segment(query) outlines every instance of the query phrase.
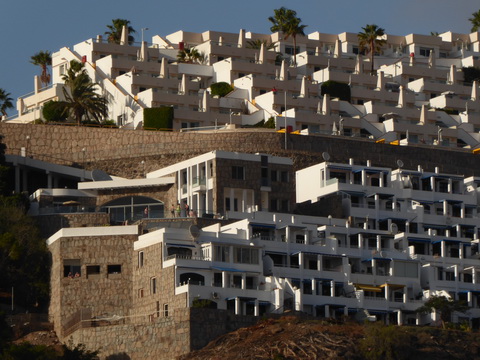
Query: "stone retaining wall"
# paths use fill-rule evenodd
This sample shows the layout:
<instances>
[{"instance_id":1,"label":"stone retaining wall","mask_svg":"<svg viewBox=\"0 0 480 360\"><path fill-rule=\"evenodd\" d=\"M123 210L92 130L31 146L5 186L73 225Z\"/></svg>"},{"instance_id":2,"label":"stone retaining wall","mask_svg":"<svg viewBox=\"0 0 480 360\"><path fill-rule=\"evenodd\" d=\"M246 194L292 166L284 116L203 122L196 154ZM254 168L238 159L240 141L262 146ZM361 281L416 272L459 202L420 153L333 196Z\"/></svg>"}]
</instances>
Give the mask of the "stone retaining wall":
<instances>
[{"instance_id":1,"label":"stone retaining wall","mask_svg":"<svg viewBox=\"0 0 480 360\"><path fill-rule=\"evenodd\" d=\"M310 136L288 135L288 151L284 150L284 134L266 131L240 129L232 131L222 131L206 133L194 132L187 133L173 132L161 132L50 125L26 125L0 123L0 129L9 154L20 154L21 148L25 147L28 155L42 160L65 164L73 164L80 167L84 165L88 168L101 168L115 175L133 177L141 177L145 171L151 171L174 162L217 149L250 153L261 152L290 157L294 160L295 170L323 161L321 156L322 152L329 152L332 162L348 162L348 158L354 158L356 163L365 163L367 159L372 160L372 165L396 168L396 160L401 159L407 169L416 169L418 164L428 171L433 171L438 165L441 172L456 174L480 176L480 157L472 154L470 150L429 146L424 145L396 146L375 143L371 140L336 136Z\"/></svg>"},{"instance_id":2,"label":"stone retaining wall","mask_svg":"<svg viewBox=\"0 0 480 360\"><path fill-rule=\"evenodd\" d=\"M63 342L67 343L71 340L75 344L81 343L91 350L99 349L101 359L112 358L139 360L157 359L162 360L171 360L192 350L200 349L219 336L242 327L250 326L258 322L259 318L252 316L237 316L225 310L199 309L195 308L189 309L185 308L173 310L170 317L155 318L152 322L141 324L129 324L82 328L66 338Z\"/></svg>"}]
</instances>

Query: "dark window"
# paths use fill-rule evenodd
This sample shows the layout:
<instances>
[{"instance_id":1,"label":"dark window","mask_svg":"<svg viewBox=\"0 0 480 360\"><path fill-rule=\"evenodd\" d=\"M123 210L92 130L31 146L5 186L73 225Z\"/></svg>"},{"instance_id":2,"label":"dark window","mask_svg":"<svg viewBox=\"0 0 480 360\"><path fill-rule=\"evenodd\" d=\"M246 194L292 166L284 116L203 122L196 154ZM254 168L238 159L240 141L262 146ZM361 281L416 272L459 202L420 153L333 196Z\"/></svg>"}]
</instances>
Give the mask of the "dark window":
<instances>
[{"instance_id":1,"label":"dark window","mask_svg":"<svg viewBox=\"0 0 480 360\"><path fill-rule=\"evenodd\" d=\"M138 258L138 267L143 267L144 265L144 253L142 250L140 253L139 251Z\"/></svg>"},{"instance_id":2,"label":"dark window","mask_svg":"<svg viewBox=\"0 0 480 360\"><path fill-rule=\"evenodd\" d=\"M276 211L278 210L277 203L277 199L271 199L270 202L270 211Z\"/></svg>"},{"instance_id":3,"label":"dark window","mask_svg":"<svg viewBox=\"0 0 480 360\"><path fill-rule=\"evenodd\" d=\"M64 277L72 277L81 275L81 264L80 259L65 259L64 262Z\"/></svg>"},{"instance_id":4,"label":"dark window","mask_svg":"<svg viewBox=\"0 0 480 360\"><path fill-rule=\"evenodd\" d=\"M266 90L260 90L259 93L261 95L266 93Z\"/></svg>"},{"instance_id":5,"label":"dark window","mask_svg":"<svg viewBox=\"0 0 480 360\"><path fill-rule=\"evenodd\" d=\"M140 87L139 90L139 92L145 91L147 89L144 87Z\"/></svg>"},{"instance_id":6,"label":"dark window","mask_svg":"<svg viewBox=\"0 0 480 360\"><path fill-rule=\"evenodd\" d=\"M117 274L121 273L121 265L108 265L107 268L107 273L110 274Z\"/></svg>"},{"instance_id":7,"label":"dark window","mask_svg":"<svg viewBox=\"0 0 480 360\"><path fill-rule=\"evenodd\" d=\"M156 294L157 286L156 278L151 278L151 294Z\"/></svg>"},{"instance_id":8,"label":"dark window","mask_svg":"<svg viewBox=\"0 0 480 360\"><path fill-rule=\"evenodd\" d=\"M272 170L271 173L271 181L277 181L277 172L276 170Z\"/></svg>"},{"instance_id":9,"label":"dark window","mask_svg":"<svg viewBox=\"0 0 480 360\"><path fill-rule=\"evenodd\" d=\"M261 158L261 166L264 167L268 166L268 156L262 155Z\"/></svg>"},{"instance_id":10,"label":"dark window","mask_svg":"<svg viewBox=\"0 0 480 360\"><path fill-rule=\"evenodd\" d=\"M100 266L98 265L88 265L86 268L87 276L94 275L99 275L100 273Z\"/></svg>"},{"instance_id":11,"label":"dark window","mask_svg":"<svg viewBox=\"0 0 480 360\"><path fill-rule=\"evenodd\" d=\"M232 179L244 180L245 178L244 167L240 166L232 166Z\"/></svg>"},{"instance_id":12,"label":"dark window","mask_svg":"<svg viewBox=\"0 0 480 360\"><path fill-rule=\"evenodd\" d=\"M281 174L281 181L284 182L288 182L288 171L282 171Z\"/></svg>"}]
</instances>

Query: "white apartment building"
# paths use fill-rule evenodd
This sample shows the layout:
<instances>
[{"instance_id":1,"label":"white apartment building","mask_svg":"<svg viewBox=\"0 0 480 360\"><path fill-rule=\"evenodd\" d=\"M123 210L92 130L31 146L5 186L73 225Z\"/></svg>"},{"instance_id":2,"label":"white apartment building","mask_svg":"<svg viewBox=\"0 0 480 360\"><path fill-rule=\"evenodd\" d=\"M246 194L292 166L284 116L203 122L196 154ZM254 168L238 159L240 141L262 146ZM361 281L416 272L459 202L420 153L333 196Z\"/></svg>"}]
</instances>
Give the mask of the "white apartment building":
<instances>
[{"instance_id":1,"label":"white apartment building","mask_svg":"<svg viewBox=\"0 0 480 360\"><path fill-rule=\"evenodd\" d=\"M101 91L109 100L109 117L121 127L138 128L143 125L143 108L170 106L174 108L173 130L210 127L228 124L238 127L255 124L262 120L275 119L277 131L286 125L303 133L366 137L376 141L404 145L419 143L450 147L476 148L480 141L480 106L478 82L465 83L462 67L480 67L480 33L460 34L448 32L435 36L411 34L405 36L385 35L386 43L381 54L376 56L374 62L375 74L370 74L370 58L360 54L357 35L352 33L343 33L338 35L315 32L297 39L297 65L292 62L293 47L290 40L284 41L281 33L257 34L241 30L238 34L207 31L203 33L177 32L163 37L156 34L149 43L133 44L111 44L99 36L75 45L71 48L65 47L53 54L52 85L42 89L36 77L34 94L20 97L17 102L18 115L8 120L14 122L30 122L41 117L42 106L46 101L62 99L62 77L70 60L83 61L91 78L99 84ZM350 85L350 101L342 100L321 93L321 85L328 80ZM193 46L205 56L202 63L182 63L177 61L178 50ZM210 97L210 84L225 81L233 85L234 91L223 98ZM256 40L274 44L274 48L252 49L250 43Z\"/></svg>"}]
</instances>

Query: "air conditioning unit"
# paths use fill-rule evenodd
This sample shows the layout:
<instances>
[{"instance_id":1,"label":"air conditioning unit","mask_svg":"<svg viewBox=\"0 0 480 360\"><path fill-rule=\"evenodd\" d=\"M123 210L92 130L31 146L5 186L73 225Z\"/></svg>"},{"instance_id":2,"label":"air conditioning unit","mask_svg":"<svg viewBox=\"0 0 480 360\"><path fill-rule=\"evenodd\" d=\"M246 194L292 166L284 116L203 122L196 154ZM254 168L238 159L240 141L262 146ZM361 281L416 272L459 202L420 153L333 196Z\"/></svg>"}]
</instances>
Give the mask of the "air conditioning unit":
<instances>
[{"instance_id":1,"label":"air conditioning unit","mask_svg":"<svg viewBox=\"0 0 480 360\"><path fill-rule=\"evenodd\" d=\"M212 292L212 298L215 299L219 299L219 294L216 292Z\"/></svg>"}]
</instances>

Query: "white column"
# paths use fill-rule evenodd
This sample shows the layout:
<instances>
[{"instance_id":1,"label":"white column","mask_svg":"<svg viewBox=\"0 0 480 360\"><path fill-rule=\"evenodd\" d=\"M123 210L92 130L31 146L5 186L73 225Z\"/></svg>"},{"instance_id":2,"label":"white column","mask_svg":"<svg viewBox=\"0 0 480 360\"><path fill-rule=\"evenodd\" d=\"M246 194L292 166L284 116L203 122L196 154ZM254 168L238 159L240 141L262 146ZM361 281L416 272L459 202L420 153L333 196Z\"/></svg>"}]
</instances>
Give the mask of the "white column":
<instances>
[{"instance_id":1,"label":"white column","mask_svg":"<svg viewBox=\"0 0 480 360\"><path fill-rule=\"evenodd\" d=\"M246 274L244 273L242 273L241 284L241 289L246 289Z\"/></svg>"},{"instance_id":2,"label":"white column","mask_svg":"<svg viewBox=\"0 0 480 360\"><path fill-rule=\"evenodd\" d=\"M381 235L377 235L376 238L376 249L379 253L381 250Z\"/></svg>"},{"instance_id":3,"label":"white column","mask_svg":"<svg viewBox=\"0 0 480 360\"><path fill-rule=\"evenodd\" d=\"M227 288L229 287L228 280L228 274L226 272L222 272L222 288Z\"/></svg>"},{"instance_id":4,"label":"white column","mask_svg":"<svg viewBox=\"0 0 480 360\"><path fill-rule=\"evenodd\" d=\"M445 241L441 241L441 257L446 257L446 243Z\"/></svg>"},{"instance_id":5,"label":"white column","mask_svg":"<svg viewBox=\"0 0 480 360\"><path fill-rule=\"evenodd\" d=\"M241 306L241 301L237 296L235 299L235 315L242 315Z\"/></svg>"},{"instance_id":6,"label":"white column","mask_svg":"<svg viewBox=\"0 0 480 360\"><path fill-rule=\"evenodd\" d=\"M332 280L331 283L331 297L335 297L335 281Z\"/></svg>"},{"instance_id":7,"label":"white column","mask_svg":"<svg viewBox=\"0 0 480 360\"><path fill-rule=\"evenodd\" d=\"M367 175L365 170L362 170L361 173L361 178L362 186L367 186Z\"/></svg>"},{"instance_id":8,"label":"white column","mask_svg":"<svg viewBox=\"0 0 480 360\"><path fill-rule=\"evenodd\" d=\"M444 200L443 203L443 214L444 216L448 215L448 204L447 200Z\"/></svg>"},{"instance_id":9,"label":"white column","mask_svg":"<svg viewBox=\"0 0 480 360\"><path fill-rule=\"evenodd\" d=\"M390 300L390 296L389 292L390 288L388 284L386 284L385 287L385 297L386 301L389 301Z\"/></svg>"},{"instance_id":10,"label":"white column","mask_svg":"<svg viewBox=\"0 0 480 360\"><path fill-rule=\"evenodd\" d=\"M397 321L398 325L403 325L403 318L402 314L403 315L401 310L398 310L397 315Z\"/></svg>"},{"instance_id":11,"label":"white column","mask_svg":"<svg viewBox=\"0 0 480 360\"><path fill-rule=\"evenodd\" d=\"M472 300L473 300L472 293L473 292L469 291L467 293L467 299L468 305L469 307L473 307L473 303Z\"/></svg>"},{"instance_id":12,"label":"white column","mask_svg":"<svg viewBox=\"0 0 480 360\"><path fill-rule=\"evenodd\" d=\"M254 316L259 316L259 303L258 299L255 299L254 304Z\"/></svg>"}]
</instances>

